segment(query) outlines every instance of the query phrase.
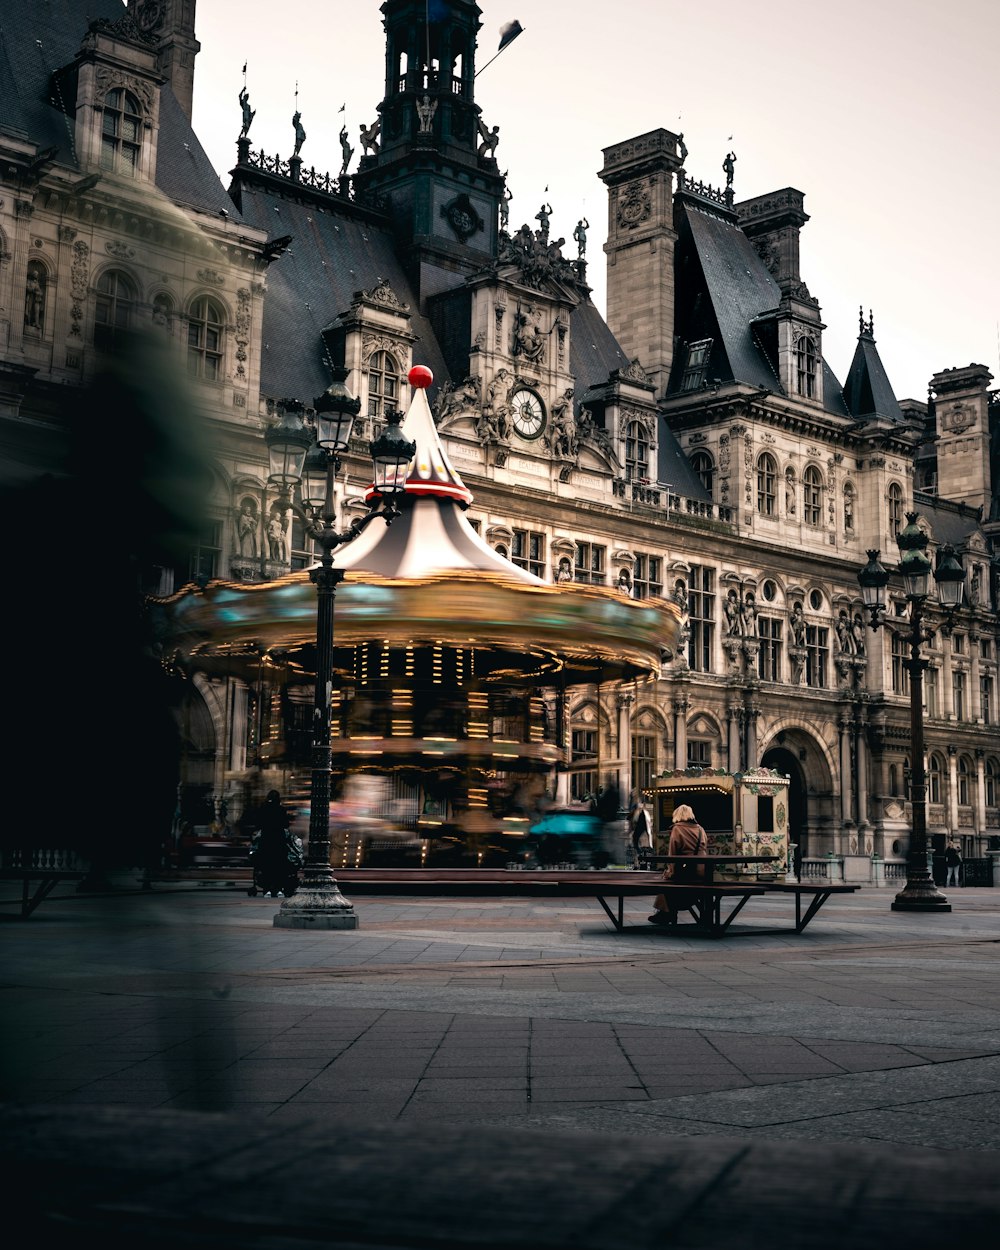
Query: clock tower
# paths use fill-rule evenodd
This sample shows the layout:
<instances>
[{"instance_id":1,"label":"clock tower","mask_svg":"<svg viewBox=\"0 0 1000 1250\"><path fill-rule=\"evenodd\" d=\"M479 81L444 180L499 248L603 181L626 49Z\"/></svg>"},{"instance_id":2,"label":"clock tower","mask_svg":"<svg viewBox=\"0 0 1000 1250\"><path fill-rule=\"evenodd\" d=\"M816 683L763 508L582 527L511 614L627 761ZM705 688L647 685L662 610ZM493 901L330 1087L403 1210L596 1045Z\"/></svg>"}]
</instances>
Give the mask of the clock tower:
<instances>
[{"instance_id":1,"label":"clock tower","mask_svg":"<svg viewBox=\"0 0 1000 1250\"><path fill-rule=\"evenodd\" d=\"M353 181L359 199L373 198L386 206L403 245L411 251L410 275L421 295L448 282L439 271L468 275L496 254L498 210L504 184L493 153L499 140L498 128L486 128L474 98L475 56L481 12L474 0L449 0L448 4L414 0L386 0L381 9L386 33L385 93L376 119L361 135L366 148Z\"/></svg>"}]
</instances>

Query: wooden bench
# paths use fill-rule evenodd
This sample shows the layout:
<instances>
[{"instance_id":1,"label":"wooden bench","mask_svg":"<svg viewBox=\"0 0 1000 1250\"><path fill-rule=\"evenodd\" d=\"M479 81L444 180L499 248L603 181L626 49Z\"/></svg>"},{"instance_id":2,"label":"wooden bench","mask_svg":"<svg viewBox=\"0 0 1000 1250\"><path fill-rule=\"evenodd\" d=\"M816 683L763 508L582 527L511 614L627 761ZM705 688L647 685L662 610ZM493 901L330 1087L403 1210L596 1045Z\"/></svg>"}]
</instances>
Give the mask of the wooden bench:
<instances>
[{"instance_id":1,"label":"wooden bench","mask_svg":"<svg viewBox=\"0 0 1000 1250\"><path fill-rule=\"evenodd\" d=\"M669 892L681 910L690 912L696 923L685 928L720 937L751 896L764 894L764 888L756 883L706 883L674 884L663 880L660 872L587 870L565 871L556 870L412 869L346 868L334 870L338 883L346 893L414 894L435 893L467 897L500 896L544 898L587 897L596 898L619 934L625 928L624 907L625 898L646 898L651 902L657 894ZM722 913L724 900L738 900L731 912Z\"/></svg>"},{"instance_id":2,"label":"wooden bench","mask_svg":"<svg viewBox=\"0 0 1000 1250\"><path fill-rule=\"evenodd\" d=\"M75 852L61 849L39 849L21 850L5 851L0 868L0 880L13 880L22 882L20 913L22 919L29 917L61 881L81 881L88 875L81 865ZM32 883L36 886L32 894Z\"/></svg>"},{"instance_id":3,"label":"wooden bench","mask_svg":"<svg viewBox=\"0 0 1000 1250\"><path fill-rule=\"evenodd\" d=\"M802 933L831 895L855 893L860 887L856 885L824 882L799 883L791 882L761 882L762 889L768 893L794 894L795 900L795 910L796 918L793 932ZM805 897L811 900L803 915L802 902ZM766 932L778 932L782 930L769 930Z\"/></svg>"}]
</instances>

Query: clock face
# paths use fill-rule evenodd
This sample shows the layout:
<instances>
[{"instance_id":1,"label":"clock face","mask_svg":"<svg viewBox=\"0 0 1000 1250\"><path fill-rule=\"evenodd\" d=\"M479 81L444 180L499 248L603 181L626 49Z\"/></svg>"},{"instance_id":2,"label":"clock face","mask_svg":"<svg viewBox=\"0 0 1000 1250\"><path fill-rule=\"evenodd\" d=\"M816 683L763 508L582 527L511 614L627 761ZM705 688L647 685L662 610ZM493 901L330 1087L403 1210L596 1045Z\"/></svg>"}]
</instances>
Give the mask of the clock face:
<instances>
[{"instance_id":1,"label":"clock face","mask_svg":"<svg viewBox=\"0 0 1000 1250\"><path fill-rule=\"evenodd\" d=\"M515 391L511 398L512 422L515 430L522 438L533 439L540 436L545 426L545 417L541 400L533 391L521 388Z\"/></svg>"}]
</instances>

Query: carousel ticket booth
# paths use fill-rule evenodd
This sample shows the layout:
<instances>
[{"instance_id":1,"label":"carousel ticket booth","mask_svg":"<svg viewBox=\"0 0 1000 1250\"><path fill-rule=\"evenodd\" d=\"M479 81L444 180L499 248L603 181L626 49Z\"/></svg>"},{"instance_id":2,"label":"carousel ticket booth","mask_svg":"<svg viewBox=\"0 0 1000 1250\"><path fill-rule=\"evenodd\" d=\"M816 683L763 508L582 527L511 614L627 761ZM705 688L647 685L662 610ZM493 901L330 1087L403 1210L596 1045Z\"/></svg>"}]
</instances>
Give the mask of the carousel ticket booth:
<instances>
[{"instance_id":1,"label":"carousel ticket booth","mask_svg":"<svg viewBox=\"0 0 1000 1250\"><path fill-rule=\"evenodd\" d=\"M689 805L707 834L710 854L724 856L743 854L750 856L774 855L776 864L721 865L715 875L718 880L785 880L788 869L789 840L788 821L788 777L766 767L733 773L718 770L693 768L665 772L654 778L643 794L653 817L655 854L666 855L674 809L683 804Z\"/></svg>"}]
</instances>

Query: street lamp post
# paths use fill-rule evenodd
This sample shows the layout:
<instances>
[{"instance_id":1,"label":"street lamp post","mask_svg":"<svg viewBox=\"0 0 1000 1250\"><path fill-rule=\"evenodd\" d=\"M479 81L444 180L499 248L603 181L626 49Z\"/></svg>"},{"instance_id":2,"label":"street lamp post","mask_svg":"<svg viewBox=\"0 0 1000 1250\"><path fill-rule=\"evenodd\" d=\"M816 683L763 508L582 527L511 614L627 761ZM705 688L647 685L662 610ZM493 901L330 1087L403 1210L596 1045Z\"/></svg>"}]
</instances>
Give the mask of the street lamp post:
<instances>
[{"instance_id":1,"label":"street lamp post","mask_svg":"<svg viewBox=\"0 0 1000 1250\"><path fill-rule=\"evenodd\" d=\"M935 631L924 626L923 610L930 588L932 565L926 553L928 538L917 524L917 513L909 512L906 525L896 539L903 554L899 570L903 577L910 616L899 624L886 614L885 590L891 576L879 562L880 551L868 550L868 563L858 574L864 602L870 614L872 629L884 625L906 639L910 653L905 663L910 677L910 729L912 758L910 792L912 826L907 859L907 879L905 887L895 898L891 906L893 911L921 911L950 912L951 905L935 885L929 864L926 824L926 775L924 762L923 707L923 672L928 663L921 655L922 644L932 638ZM941 547L939 562L934 574L940 602L950 619L962 602L964 571L949 545Z\"/></svg>"},{"instance_id":2,"label":"street lamp post","mask_svg":"<svg viewBox=\"0 0 1000 1250\"><path fill-rule=\"evenodd\" d=\"M352 905L340 893L330 861L331 720L335 592L345 573L333 564L333 551L358 536L377 516L389 524L399 513L397 496L404 490L407 466L415 453L415 443L406 440L399 426L403 414L387 412L387 428L369 445L374 467L374 495L370 510L342 532L335 529L335 482L341 467L340 452L346 449L361 402L346 390L347 368L336 366L330 388L315 401L312 429L303 420L304 407L298 400L285 400L278 422L266 432L270 464L269 480L279 488L281 510L294 512L321 551L319 563L308 572L317 589L316 669L312 733L309 840L302 885L293 896L285 898L274 918L276 928L355 929L359 924Z\"/></svg>"}]
</instances>

